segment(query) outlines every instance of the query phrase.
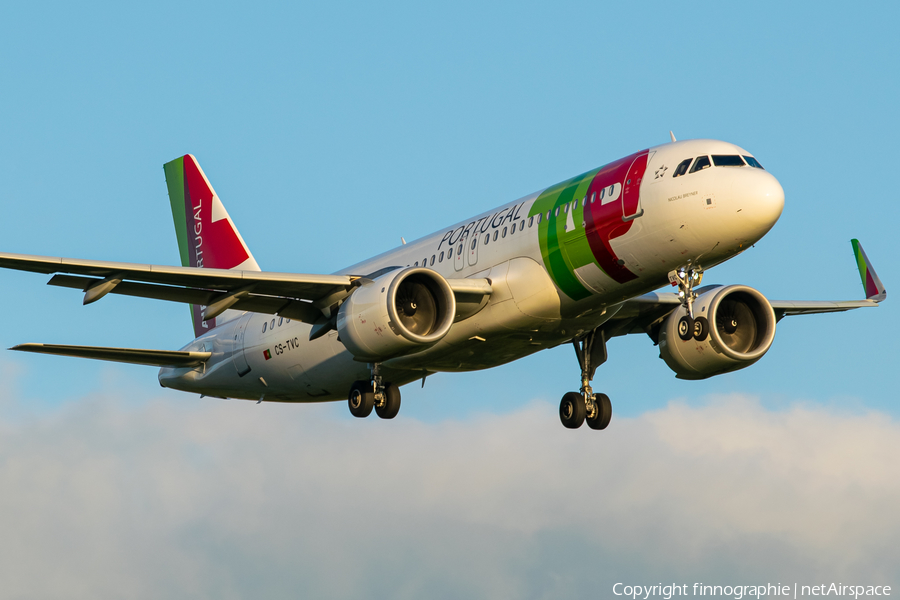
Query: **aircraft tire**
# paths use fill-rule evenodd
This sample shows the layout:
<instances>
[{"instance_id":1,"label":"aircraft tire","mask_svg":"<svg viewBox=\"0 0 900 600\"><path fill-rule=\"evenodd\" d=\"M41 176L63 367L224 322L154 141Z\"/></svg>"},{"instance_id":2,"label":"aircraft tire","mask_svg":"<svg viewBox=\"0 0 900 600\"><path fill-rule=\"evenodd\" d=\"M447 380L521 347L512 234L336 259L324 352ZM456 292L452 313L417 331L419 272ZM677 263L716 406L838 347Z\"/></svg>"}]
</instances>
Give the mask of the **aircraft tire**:
<instances>
[{"instance_id":1,"label":"aircraft tire","mask_svg":"<svg viewBox=\"0 0 900 600\"><path fill-rule=\"evenodd\" d=\"M353 383L348 396L348 405L352 415L359 418L365 418L370 414L374 405L374 393L369 382L360 380Z\"/></svg>"},{"instance_id":2,"label":"aircraft tire","mask_svg":"<svg viewBox=\"0 0 900 600\"><path fill-rule=\"evenodd\" d=\"M610 398L605 394L599 393L594 395L594 402L598 410L593 418L586 418L586 422L591 429L598 430L603 430L609 425L612 415L612 408Z\"/></svg>"},{"instance_id":3,"label":"aircraft tire","mask_svg":"<svg viewBox=\"0 0 900 600\"><path fill-rule=\"evenodd\" d=\"M679 338L684 341L688 341L693 337L694 331L694 320L689 316L685 315L679 319L677 330Z\"/></svg>"},{"instance_id":4,"label":"aircraft tire","mask_svg":"<svg viewBox=\"0 0 900 600\"><path fill-rule=\"evenodd\" d=\"M383 419L392 419L397 416L400 409L401 399L400 389L392 383L388 383L384 389L385 402L383 406L376 406L375 410L378 416Z\"/></svg>"},{"instance_id":5,"label":"aircraft tire","mask_svg":"<svg viewBox=\"0 0 900 600\"><path fill-rule=\"evenodd\" d=\"M710 328L709 322L704 316L699 316L694 320L693 333L693 338L699 342L702 342L706 340L709 334Z\"/></svg>"},{"instance_id":6,"label":"aircraft tire","mask_svg":"<svg viewBox=\"0 0 900 600\"><path fill-rule=\"evenodd\" d=\"M582 425L585 419L586 409L584 399L580 393L574 392L569 392L564 395L560 404L560 419L564 427L571 429L577 429Z\"/></svg>"}]
</instances>

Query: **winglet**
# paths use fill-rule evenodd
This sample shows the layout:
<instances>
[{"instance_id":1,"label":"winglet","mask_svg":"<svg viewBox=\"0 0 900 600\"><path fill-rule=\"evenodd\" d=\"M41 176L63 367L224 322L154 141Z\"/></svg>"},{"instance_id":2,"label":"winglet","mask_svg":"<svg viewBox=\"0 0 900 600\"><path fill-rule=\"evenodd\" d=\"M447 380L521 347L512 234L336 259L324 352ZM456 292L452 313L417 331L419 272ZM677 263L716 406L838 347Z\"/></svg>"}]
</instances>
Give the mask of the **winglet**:
<instances>
[{"instance_id":1,"label":"winglet","mask_svg":"<svg viewBox=\"0 0 900 600\"><path fill-rule=\"evenodd\" d=\"M871 264L861 245L857 239L852 239L851 242L862 282L867 298L876 302L880 302L886 299L886 290Z\"/></svg>"}]
</instances>

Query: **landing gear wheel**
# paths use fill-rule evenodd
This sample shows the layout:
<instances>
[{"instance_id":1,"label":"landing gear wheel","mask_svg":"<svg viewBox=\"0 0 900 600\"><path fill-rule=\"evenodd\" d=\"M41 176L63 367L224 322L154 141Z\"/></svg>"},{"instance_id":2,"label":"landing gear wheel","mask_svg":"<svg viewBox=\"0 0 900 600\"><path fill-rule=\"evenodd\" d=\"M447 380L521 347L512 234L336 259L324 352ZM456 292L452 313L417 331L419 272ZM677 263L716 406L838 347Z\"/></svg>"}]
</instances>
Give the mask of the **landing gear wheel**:
<instances>
[{"instance_id":1,"label":"landing gear wheel","mask_svg":"<svg viewBox=\"0 0 900 600\"><path fill-rule=\"evenodd\" d=\"M593 417L586 418L586 423L591 429L598 430L603 430L609 425L612 414L612 408L610 398L605 394L599 393L594 396L593 401L596 409Z\"/></svg>"},{"instance_id":2,"label":"landing gear wheel","mask_svg":"<svg viewBox=\"0 0 900 600\"><path fill-rule=\"evenodd\" d=\"M348 403L351 414L356 417L361 418L367 417L371 412L374 405L374 394L371 383L366 381L355 381L351 387L348 398Z\"/></svg>"},{"instance_id":3,"label":"landing gear wheel","mask_svg":"<svg viewBox=\"0 0 900 600\"><path fill-rule=\"evenodd\" d=\"M686 315L679 319L677 330L679 338L684 341L690 340L694 334L694 319ZM708 323L707 328L708 330Z\"/></svg>"},{"instance_id":4,"label":"landing gear wheel","mask_svg":"<svg viewBox=\"0 0 900 600\"><path fill-rule=\"evenodd\" d=\"M699 342L702 342L706 340L709 334L710 328L708 320L704 317L700 316L694 320L693 333L693 338Z\"/></svg>"},{"instance_id":5,"label":"landing gear wheel","mask_svg":"<svg viewBox=\"0 0 900 600\"><path fill-rule=\"evenodd\" d=\"M580 393L574 392L569 392L564 395L560 404L560 420L565 427L571 429L576 429L580 427L585 420L586 410L584 399Z\"/></svg>"},{"instance_id":6,"label":"landing gear wheel","mask_svg":"<svg viewBox=\"0 0 900 600\"><path fill-rule=\"evenodd\" d=\"M399 388L392 383L388 383L384 388L383 394L384 398L383 404L375 407L375 410L378 416L383 419L393 419L399 412L401 401L401 396Z\"/></svg>"}]
</instances>

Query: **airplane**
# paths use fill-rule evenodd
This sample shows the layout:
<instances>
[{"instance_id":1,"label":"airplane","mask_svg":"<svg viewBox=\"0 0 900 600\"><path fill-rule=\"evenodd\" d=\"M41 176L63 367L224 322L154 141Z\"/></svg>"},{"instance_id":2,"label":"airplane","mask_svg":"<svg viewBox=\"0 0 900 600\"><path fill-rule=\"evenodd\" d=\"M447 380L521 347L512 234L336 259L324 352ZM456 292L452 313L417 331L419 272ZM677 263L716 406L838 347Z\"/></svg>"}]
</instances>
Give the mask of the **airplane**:
<instances>
[{"instance_id":1,"label":"airplane","mask_svg":"<svg viewBox=\"0 0 900 600\"><path fill-rule=\"evenodd\" d=\"M834 312L878 305L887 293L858 240L851 242L867 298L853 301L772 301L747 285L700 286L705 271L751 248L775 225L784 207L784 189L751 153L731 143L706 139L675 141L644 149L391 250L329 275L262 272L195 157L188 154L163 165L183 266L163 266L0 253L0 267L53 275L48 284L82 291L84 305L114 294L190 304L195 339L177 351L23 343L11 350L158 366L161 386L212 397L274 402L313 402L347 400L352 416L394 418L400 409L400 386L438 373L489 369L568 342L574 345L581 373L579 390L563 394L558 412L565 428L606 429L613 415L610 397L591 388L596 369L607 360L607 341L627 334L647 334L678 379L699 380L745 368L760 360L772 346L777 322L785 316ZM657 291L669 284L678 291Z\"/></svg>"}]
</instances>

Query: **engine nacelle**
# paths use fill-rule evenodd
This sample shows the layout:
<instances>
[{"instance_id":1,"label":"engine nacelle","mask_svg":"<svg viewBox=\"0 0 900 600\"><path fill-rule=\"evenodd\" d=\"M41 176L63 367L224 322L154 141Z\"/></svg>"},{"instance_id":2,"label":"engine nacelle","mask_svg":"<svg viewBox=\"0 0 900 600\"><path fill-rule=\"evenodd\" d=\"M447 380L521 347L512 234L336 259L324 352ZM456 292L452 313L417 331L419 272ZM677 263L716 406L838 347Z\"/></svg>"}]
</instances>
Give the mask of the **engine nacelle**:
<instances>
[{"instance_id":1,"label":"engine nacelle","mask_svg":"<svg viewBox=\"0 0 900 600\"><path fill-rule=\"evenodd\" d=\"M687 313L681 306L667 317L660 330L659 339L660 356L680 379L697 380L747 367L759 360L769 349L774 339L776 322L775 314L768 300L758 290L742 285L732 285L715 288L701 295L693 303L693 313L695 317L705 316L709 322L709 334L703 342L693 338L687 341L680 339L677 329L679 319Z\"/></svg>"},{"instance_id":2,"label":"engine nacelle","mask_svg":"<svg viewBox=\"0 0 900 600\"><path fill-rule=\"evenodd\" d=\"M357 288L339 308L336 323L340 339L345 346L356 358L377 362L430 347L442 339L450 329L456 312L455 295L447 282L439 273L426 268L415 267L391 271Z\"/></svg>"}]
</instances>

